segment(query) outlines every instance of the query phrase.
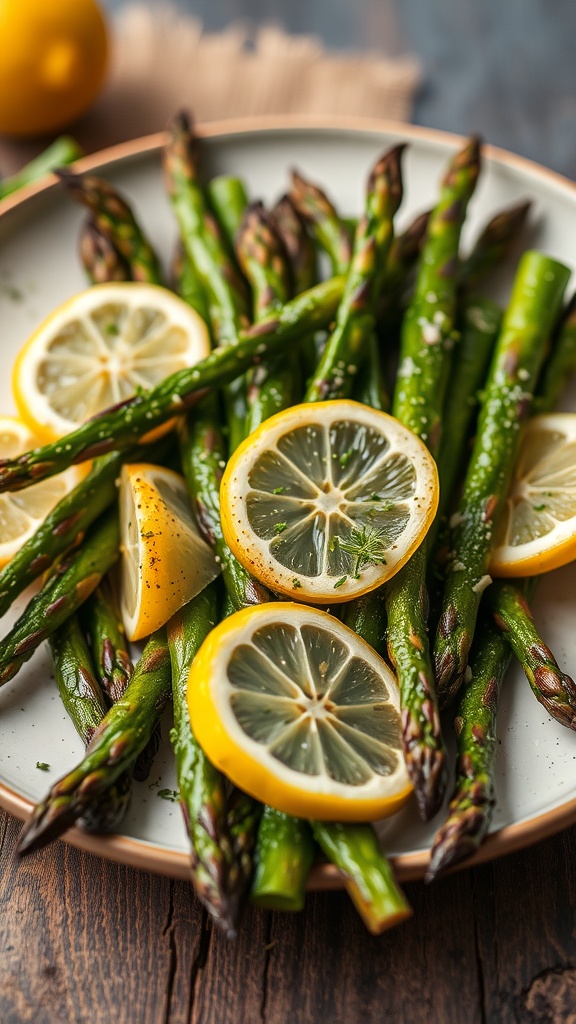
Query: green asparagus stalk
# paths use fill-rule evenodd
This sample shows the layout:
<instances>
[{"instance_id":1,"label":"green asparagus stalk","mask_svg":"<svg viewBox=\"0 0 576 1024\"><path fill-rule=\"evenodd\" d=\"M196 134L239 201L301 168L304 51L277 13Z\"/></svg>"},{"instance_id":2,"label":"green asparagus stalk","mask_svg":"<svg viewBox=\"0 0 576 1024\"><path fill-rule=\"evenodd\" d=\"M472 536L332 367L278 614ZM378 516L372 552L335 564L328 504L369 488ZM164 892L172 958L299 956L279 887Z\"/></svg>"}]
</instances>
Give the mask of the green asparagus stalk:
<instances>
[{"instance_id":1,"label":"green asparagus stalk","mask_svg":"<svg viewBox=\"0 0 576 1024\"><path fill-rule=\"evenodd\" d=\"M387 260L385 277L378 305L378 319L385 324L393 323L401 317L410 274L419 257L426 238L431 211L425 211L414 219L405 231L395 237Z\"/></svg>"},{"instance_id":2,"label":"green asparagus stalk","mask_svg":"<svg viewBox=\"0 0 576 1024\"><path fill-rule=\"evenodd\" d=\"M440 696L445 705L452 700L461 684L466 667L482 592L491 581L487 574L492 535L507 492L518 446L520 427L529 411L548 336L556 320L570 272L565 266L537 252L527 252L521 260L493 359L479 420L477 435L467 472L461 501L451 540L451 556L435 647L435 659Z\"/></svg>"},{"instance_id":3,"label":"green asparagus stalk","mask_svg":"<svg viewBox=\"0 0 576 1024\"><path fill-rule=\"evenodd\" d=\"M556 408L565 386L576 370L576 292L566 307L559 329L558 337L544 368L535 401L535 412L542 413L551 411Z\"/></svg>"},{"instance_id":4,"label":"green asparagus stalk","mask_svg":"<svg viewBox=\"0 0 576 1024\"><path fill-rule=\"evenodd\" d=\"M462 466L468 436L478 405L478 394L486 379L488 368L500 327L502 312L498 305L487 299L469 299L464 303L459 323L460 341L457 347L447 389L447 399L443 417L443 431L437 461L440 484L440 498L436 524L445 514Z\"/></svg>"},{"instance_id":5,"label":"green asparagus stalk","mask_svg":"<svg viewBox=\"0 0 576 1024\"><path fill-rule=\"evenodd\" d=\"M474 190L479 172L479 143L473 137L451 161L442 183L439 203L431 215L414 293L403 323L399 371L393 402L393 414L425 442L435 457L438 452L445 391L450 369L450 358L455 339L458 251L461 231L468 203ZM425 584L428 547L425 542L385 588L388 623L388 653L398 675L403 717L403 743L405 756L420 814L426 820L433 816L441 804L446 778L446 753L442 737L427 632L428 601Z\"/></svg>"},{"instance_id":6,"label":"green asparagus stalk","mask_svg":"<svg viewBox=\"0 0 576 1024\"><path fill-rule=\"evenodd\" d=\"M366 340L364 358L360 364L358 376L354 384L352 396L357 400L377 410L388 411L390 406L390 400L385 386L383 372L376 334L372 333Z\"/></svg>"},{"instance_id":7,"label":"green asparagus stalk","mask_svg":"<svg viewBox=\"0 0 576 1024\"><path fill-rule=\"evenodd\" d=\"M228 244L230 252L234 253L236 234L249 201L243 181L238 178L226 175L221 175L211 179L206 186L206 194L208 202L219 224L222 233Z\"/></svg>"},{"instance_id":8,"label":"green asparagus stalk","mask_svg":"<svg viewBox=\"0 0 576 1024\"><path fill-rule=\"evenodd\" d=\"M495 582L487 594L488 605L493 612L495 623L504 634L526 675L534 695L556 721L570 729L576 730L576 685L571 677L562 672L552 653L542 640L536 627L525 596L527 583L522 588L510 582L500 580Z\"/></svg>"},{"instance_id":9,"label":"green asparagus stalk","mask_svg":"<svg viewBox=\"0 0 576 1024\"><path fill-rule=\"evenodd\" d=\"M18 620L0 643L0 686L9 681L32 655L37 647L71 616L89 596L119 556L119 534L117 512L113 509L103 515L90 532L82 546L65 559L56 572L31 600Z\"/></svg>"},{"instance_id":10,"label":"green asparagus stalk","mask_svg":"<svg viewBox=\"0 0 576 1024\"><path fill-rule=\"evenodd\" d=\"M511 650L505 638L494 626L484 623L472 657L470 679L462 689L456 709L455 726L457 738L457 754L455 786L449 805L448 817L436 834L426 875L426 881L431 881L443 873L451 866L468 857L478 849L488 831L495 802L493 768L496 745L496 714L500 692L511 657Z\"/></svg>"},{"instance_id":11,"label":"green asparagus stalk","mask_svg":"<svg viewBox=\"0 0 576 1024\"><path fill-rule=\"evenodd\" d=\"M330 255L334 275L346 274L352 257L353 248L350 234L346 225L342 222L333 205L325 194L319 187L303 178L298 172L293 170L289 197L297 211L309 226L320 247Z\"/></svg>"},{"instance_id":12,"label":"green asparagus stalk","mask_svg":"<svg viewBox=\"0 0 576 1024\"><path fill-rule=\"evenodd\" d=\"M534 636L534 626L525 601L534 588L535 580L524 583L519 590L509 581L505 586L503 616L499 615L499 588L490 588L487 595L494 610L495 620L503 630L484 621L474 646L470 679L462 688L458 700L455 719L458 747L456 780L447 820L441 827L435 839L427 876L429 880L472 853L479 847L489 828L494 802L493 769L494 765L496 716L499 691L512 655L511 635L515 633L523 661L527 656L526 637L531 636L535 643L535 651L544 652L545 645L539 636ZM553 409L560 395L562 382L566 383L575 355L571 325L571 309L570 305L543 374L539 398L543 410ZM550 677L545 663L534 666L544 668L544 679L551 679L553 692L557 698L564 685L554 661ZM571 681L566 686L566 695L574 695ZM534 682L533 666L524 666L529 668L529 678Z\"/></svg>"},{"instance_id":13,"label":"green asparagus stalk","mask_svg":"<svg viewBox=\"0 0 576 1024\"><path fill-rule=\"evenodd\" d=\"M0 616L4 615L17 596L40 575L46 571L59 556L81 543L88 529L104 510L112 504L117 495L116 482L122 462L121 456L115 452L95 461L88 475L58 503L35 532L0 572Z\"/></svg>"},{"instance_id":14,"label":"green asparagus stalk","mask_svg":"<svg viewBox=\"0 0 576 1024\"><path fill-rule=\"evenodd\" d=\"M260 203L253 203L247 209L236 236L236 252L239 263L251 287L253 302L253 317L255 322L259 322L281 309L290 297L290 270L285 249L271 217ZM265 419L292 404L294 398L293 389L294 368L292 359L285 354L280 354L270 361L255 368L249 376L247 390L247 414L243 432L247 436ZM240 427L236 436L240 440Z\"/></svg>"},{"instance_id":15,"label":"green asparagus stalk","mask_svg":"<svg viewBox=\"0 0 576 1024\"><path fill-rule=\"evenodd\" d=\"M116 590L109 576L103 578L85 604L82 616L89 639L96 676L101 687L111 705L121 698L133 673L133 665L129 653Z\"/></svg>"},{"instance_id":16,"label":"green asparagus stalk","mask_svg":"<svg viewBox=\"0 0 576 1024\"><path fill-rule=\"evenodd\" d=\"M105 237L130 267L132 280L158 284L164 283L159 261L151 245L137 221L129 205L113 186L104 180L92 175L80 176L66 170L60 170L58 174L71 197L89 210L94 224L101 235Z\"/></svg>"},{"instance_id":17,"label":"green asparagus stalk","mask_svg":"<svg viewBox=\"0 0 576 1024\"><path fill-rule=\"evenodd\" d=\"M368 184L365 213L359 222L342 301L337 311L335 328L328 340L318 367L307 389L305 400L310 402L348 395L352 388L353 377L365 351L366 340L373 336L376 318L376 305L380 292L393 237L393 219L402 199L402 183L400 169L400 159L404 146L398 146L380 158L372 170Z\"/></svg>"},{"instance_id":18,"label":"green asparagus stalk","mask_svg":"<svg viewBox=\"0 0 576 1024\"><path fill-rule=\"evenodd\" d=\"M216 219L209 208L199 180L199 145L186 114L180 114L173 120L168 131L168 141L163 154L164 178L185 249L200 278L208 300L213 335L218 345L235 346L241 331L248 326L249 319L245 288ZM234 435L235 424L243 423L246 403L244 381L235 375L226 390L226 409L231 440L235 447L239 440Z\"/></svg>"},{"instance_id":19,"label":"green asparagus stalk","mask_svg":"<svg viewBox=\"0 0 576 1024\"><path fill-rule=\"evenodd\" d=\"M174 289L184 301L200 315L210 329L210 314L206 294L199 277L180 240L176 248L172 266L172 274Z\"/></svg>"},{"instance_id":20,"label":"green asparagus stalk","mask_svg":"<svg viewBox=\"0 0 576 1024\"><path fill-rule=\"evenodd\" d=\"M109 709L93 736L85 755L79 765L55 783L45 799L38 804L25 824L19 841L18 854L24 854L40 848L59 836L76 821L82 818L99 799L106 799L106 795L125 772L129 771L141 750L145 747L170 695L170 660L165 629L161 629L151 636L137 665L133 676L122 698Z\"/></svg>"},{"instance_id":21,"label":"green asparagus stalk","mask_svg":"<svg viewBox=\"0 0 576 1024\"><path fill-rule=\"evenodd\" d=\"M140 394L99 415L58 441L36 449L14 459L0 460L0 491L16 490L61 471L71 465L97 456L114 449L120 451L132 446L139 438L176 415L182 415L198 401L209 388L217 388L240 375L302 337L326 326L331 322L342 294L343 282L341 278L332 278L287 303L277 314L241 333L236 345L219 347L194 367L177 372L146 393Z\"/></svg>"},{"instance_id":22,"label":"green asparagus stalk","mask_svg":"<svg viewBox=\"0 0 576 1024\"><path fill-rule=\"evenodd\" d=\"M312 287L317 281L317 264L315 247L305 228L305 224L289 195L284 195L272 210L272 216L278 232L285 246L292 275L293 294L298 294Z\"/></svg>"},{"instance_id":23,"label":"green asparagus stalk","mask_svg":"<svg viewBox=\"0 0 576 1024\"><path fill-rule=\"evenodd\" d=\"M52 634L50 641L55 677L62 701L76 729L86 746L89 743L106 712L106 705L103 694L96 677L87 643L80 626L77 615L72 615Z\"/></svg>"},{"instance_id":24,"label":"green asparagus stalk","mask_svg":"<svg viewBox=\"0 0 576 1024\"><path fill-rule=\"evenodd\" d=\"M77 731L85 744L89 744L106 711L103 694L98 684L89 651L77 617L75 614L57 629L50 641L56 679L62 701ZM131 798L131 772L125 771L116 781L110 789L87 807L81 821L82 826L90 831L107 832L116 830L125 815Z\"/></svg>"},{"instance_id":25,"label":"green asparagus stalk","mask_svg":"<svg viewBox=\"0 0 576 1024\"><path fill-rule=\"evenodd\" d=\"M180 801L191 845L192 875L196 891L216 921L231 935L236 927L241 898L247 882L236 859L226 817L226 791L221 774L210 763L194 738L187 701L187 685L190 666L197 651L217 619L217 587L213 584L171 618L168 627L168 641L172 670L172 687L174 711L174 726L169 737L175 752Z\"/></svg>"},{"instance_id":26,"label":"green asparagus stalk","mask_svg":"<svg viewBox=\"0 0 576 1024\"><path fill-rule=\"evenodd\" d=\"M109 703L113 704L121 698L133 674L133 664L128 651L124 627L122 621L117 591L110 574L102 578L102 580L81 610L81 617L89 640L96 677ZM159 748L160 735L159 726L152 735L150 740L135 762L133 774L136 781L144 781L148 778L152 764Z\"/></svg>"},{"instance_id":27,"label":"green asparagus stalk","mask_svg":"<svg viewBox=\"0 0 576 1024\"><path fill-rule=\"evenodd\" d=\"M127 262L119 253L107 235L102 234L98 227L91 219L87 219L82 228L80 238L80 258L89 280L93 285L113 281L127 281L131 280L130 270Z\"/></svg>"},{"instance_id":28,"label":"green asparagus stalk","mask_svg":"<svg viewBox=\"0 0 576 1024\"><path fill-rule=\"evenodd\" d=\"M296 911L304 908L306 885L315 856L314 842L309 824L302 820L293 818L269 807L265 807L260 821L254 877L251 890L251 900L259 906L267 909ZM272 849L276 855L271 855Z\"/></svg>"},{"instance_id":29,"label":"green asparagus stalk","mask_svg":"<svg viewBox=\"0 0 576 1024\"><path fill-rule=\"evenodd\" d=\"M71 136L60 136L41 153L12 176L0 179L0 201L21 188L34 182L59 168L73 163L84 155L84 151L76 141Z\"/></svg>"},{"instance_id":30,"label":"green asparagus stalk","mask_svg":"<svg viewBox=\"0 0 576 1024\"><path fill-rule=\"evenodd\" d=\"M345 825L322 822L313 822L312 827L314 837L327 857L339 868L343 875L345 887L369 930L374 934L380 934L411 916L412 911L396 882L388 861L381 854L373 828L369 825Z\"/></svg>"},{"instance_id":31,"label":"green asparagus stalk","mask_svg":"<svg viewBox=\"0 0 576 1024\"><path fill-rule=\"evenodd\" d=\"M490 220L477 239L470 253L460 264L459 277L460 285L469 293L473 292L487 273L503 260L521 233L532 205L530 201L526 201L500 211Z\"/></svg>"}]
</instances>

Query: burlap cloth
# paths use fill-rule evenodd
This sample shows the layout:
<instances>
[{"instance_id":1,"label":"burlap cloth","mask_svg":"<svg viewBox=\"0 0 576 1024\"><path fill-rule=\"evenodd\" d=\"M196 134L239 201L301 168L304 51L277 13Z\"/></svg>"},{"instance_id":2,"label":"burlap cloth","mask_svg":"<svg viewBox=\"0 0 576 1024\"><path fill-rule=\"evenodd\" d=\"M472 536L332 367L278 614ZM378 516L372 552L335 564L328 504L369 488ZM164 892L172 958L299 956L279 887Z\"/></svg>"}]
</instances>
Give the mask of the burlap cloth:
<instances>
[{"instance_id":1,"label":"burlap cloth","mask_svg":"<svg viewBox=\"0 0 576 1024\"><path fill-rule=\"evenodd\" d=\"M220 33L203 33L201 23L166 4L148 5L135 3L123 8L112 24L112 52L106 87L91 112L67 130L74 134L88 153L120 141L162 129L173 114L183 106L193 111L198 123L261 114L357 115L403 121L409 118L419 73L417 61L409 56L391 60L376 53L327 53L318 39L310 36L291 36L276 27L263 27L253 32L235 25ZM0 138L0 171L7 175L46 145L46 141L22 142Z\"/></svg>"}]
</instances>

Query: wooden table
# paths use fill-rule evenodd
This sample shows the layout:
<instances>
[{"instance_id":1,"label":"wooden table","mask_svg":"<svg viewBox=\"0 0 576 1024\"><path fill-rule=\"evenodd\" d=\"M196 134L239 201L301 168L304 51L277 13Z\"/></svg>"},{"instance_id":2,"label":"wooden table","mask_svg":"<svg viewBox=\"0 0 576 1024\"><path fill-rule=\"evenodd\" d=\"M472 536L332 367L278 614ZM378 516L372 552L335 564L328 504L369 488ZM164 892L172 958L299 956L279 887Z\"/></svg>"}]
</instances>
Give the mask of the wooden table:
<instances>
[{"instance_id":1,"label":"wooden table","mask_svg":"<svg viewBox=\"0 0 576 1024\"><path fill-rule=\"evenodd\" d=\"M310 894L305 913L294 916L248 910L237 942L229 943L213 928L186 884L108 863L59 843L21 863L13 859L20 823L0 813L0 1024L324 1024L575 1024L576 1012L576 827L525 851L475 869L462 871L429 887L414 882L405 887L415 913L411 921L377 939L367 934L345 893ZM320 31L328 45L379 46L378 25L390 27L390 19L379 21L385 7L396 17L397 41L423 58L425 82L414 113L416 122L456 131L481 130L488 139L567 173L576 174L576 65L573 56L576 10L573 0L555 0L554 5L477 3L472 0L360 0L352 6L347 0L298 0L263 7L258 1L197 0L193 9L214 29L234 17L280 17L291 31Z\"/></svg>"},{"instance_id":2,"label":"wooden table","mask_svg":"<svg viewBox=\"0 0 576 1024\"><path fill-rule=\"evenodd\" d=\"M523 852L472 870L461 871L428 887L416 882L405 886L415 916L408 922L379 938L368 935L344 892L310 893L304 913L293 915L247 910L238 939L230 944L210 923L188 885L106 862L59 842L19 864L13 857L20 824L3 814L0 823L0 1020L5 1024L324 1024L572 1024L576 1018L576 827Z\"/></svg>"}]
</instances>

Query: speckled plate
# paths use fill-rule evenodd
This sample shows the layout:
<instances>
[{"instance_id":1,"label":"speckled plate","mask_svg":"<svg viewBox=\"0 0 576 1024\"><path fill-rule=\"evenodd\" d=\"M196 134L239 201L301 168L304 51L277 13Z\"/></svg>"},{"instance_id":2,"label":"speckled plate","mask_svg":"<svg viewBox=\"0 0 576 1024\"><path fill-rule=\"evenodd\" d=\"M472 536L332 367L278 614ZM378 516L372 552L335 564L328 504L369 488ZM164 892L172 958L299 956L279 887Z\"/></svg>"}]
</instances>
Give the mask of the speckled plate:
<instances>
[{"instance_id":1,"label":"speckled plate","mask_svg":"<svg viewBox=\"0 0 576 1024\"><path fill-rule=\"evenodd\" d=\"M400 222L433 204L442 167L461 139L417 127L354 120L316 123L282 119L214 125L204 132L206 173L232 173L245 178L250 194L272 202L286 187L288 169L295 166L324 185L344 213L355 214L361 207L363 186L371 163L380 150L404 138L411 144L405 158L406 194ZM534 699L520 670L513 668L504 689L498 723L497 804L491 833L474 862L521 848L576 821L576 736L550 719ZM0 322L3 369L0 385L0 411L13 412L9 373L16 354L37 323L58 304L86 285L76 252L81 212L50 178L0 203ZM63 710L52 678L47 650L42 649L0 693L0 804L23 819L50 784L81 758L82 746ZM533 229L525 241L576 267L576 188L557 175L501 151L488 148L479 190L471 205L465 236L467 241L491 213L501 206L528 196L534 200ZM133 802L120 836L97 837L72 828L65 837L73 844L112 859L178 877L187 877L187 845L178 805L159 798L159 790L175 788L166 719L163 744L148 782L135 785ZM168 260L177 232L162 186L159 157L162 135L128 143L84 160L82 169L98 169L130 197L141 220L164 260ZM543 634L567 670L576 671L576 568L569 567L546 576L539 589L534 611ZM423 876L437 820L424 827L411 805L380 828L385 850L393 857L400 879ZM316 867L310 884L314 887L338 887L341 883L333 867ZM505 301L514 263L513 258L501 274L494 293ZM36 768L37 761L51 765L48 773Z\"/></svg>"}]
</instances>

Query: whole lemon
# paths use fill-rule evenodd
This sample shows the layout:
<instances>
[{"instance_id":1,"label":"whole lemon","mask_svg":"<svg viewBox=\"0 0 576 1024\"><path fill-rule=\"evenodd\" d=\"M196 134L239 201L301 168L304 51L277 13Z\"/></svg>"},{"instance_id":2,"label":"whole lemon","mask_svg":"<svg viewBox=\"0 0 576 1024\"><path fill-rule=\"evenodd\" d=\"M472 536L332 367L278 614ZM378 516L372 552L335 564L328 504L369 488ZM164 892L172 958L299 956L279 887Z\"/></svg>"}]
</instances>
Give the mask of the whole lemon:
<instances>
[{"instance_id":1,"label":"whole lemon","mask_svg":"<svg viewBox=\"0 0 576 1024\"><path fill-rule=\"evenodd\" d=\"M62 128L84 112L97 96L104 77L108 52L108 35L103 15L95 0L0 0L0 132L16 136L31 136L47 133Z\"/></svg>"}]
</instances>

